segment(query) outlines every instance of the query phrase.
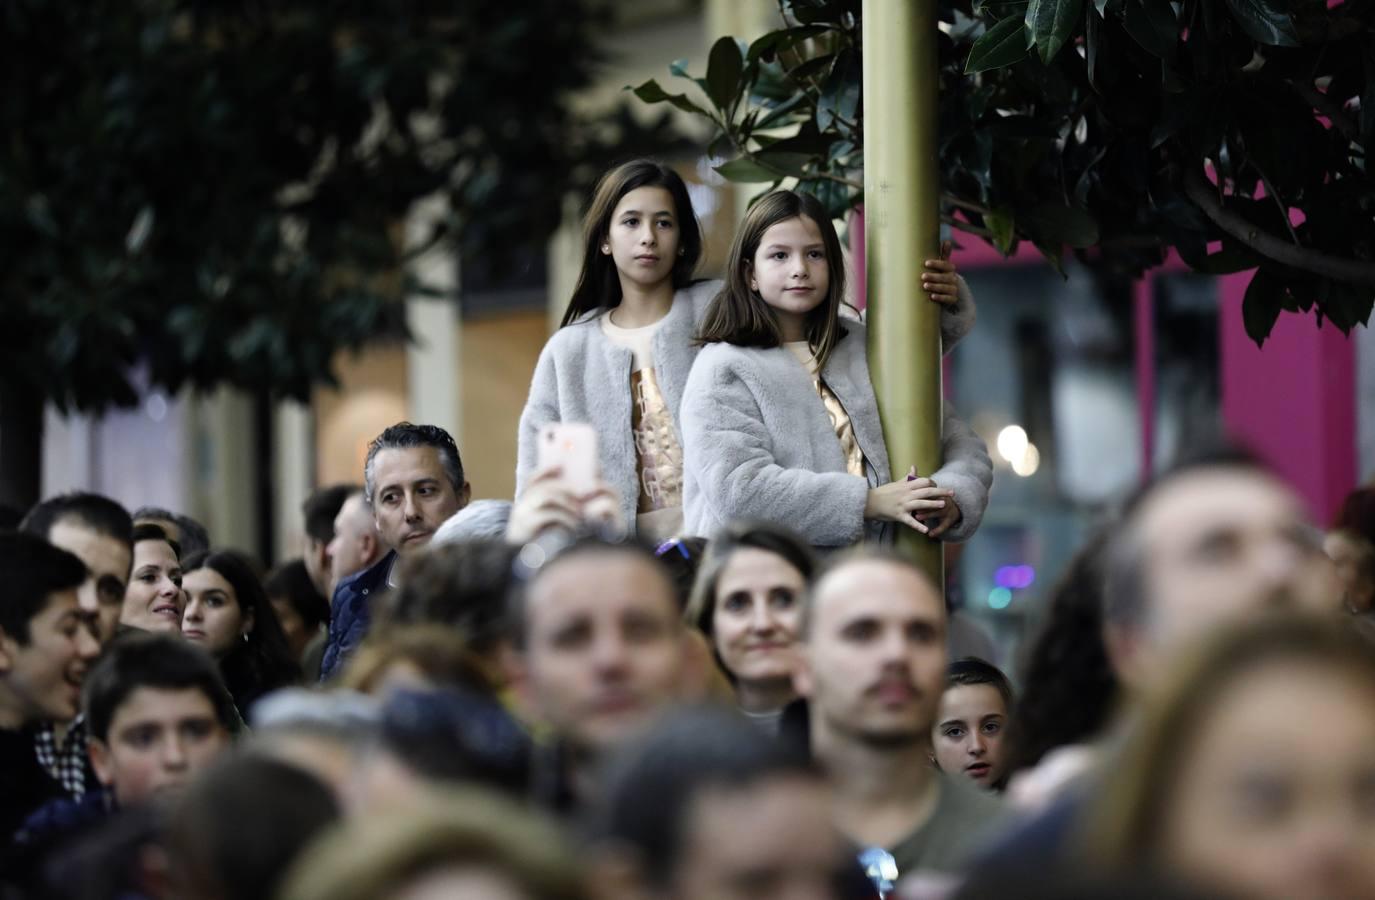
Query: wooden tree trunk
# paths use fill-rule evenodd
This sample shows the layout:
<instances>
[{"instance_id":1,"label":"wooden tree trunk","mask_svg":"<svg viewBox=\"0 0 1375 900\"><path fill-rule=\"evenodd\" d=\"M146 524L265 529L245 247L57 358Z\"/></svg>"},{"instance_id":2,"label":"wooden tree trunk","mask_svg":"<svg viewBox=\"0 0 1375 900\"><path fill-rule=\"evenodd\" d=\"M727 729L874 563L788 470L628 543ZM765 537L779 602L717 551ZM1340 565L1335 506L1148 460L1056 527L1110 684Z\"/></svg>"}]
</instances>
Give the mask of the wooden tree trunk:
<instances>
[{"instance_id":1,"label":"wooden tree trunk","mask_svg":"<svg viewBox=\"0 0 1375 900\"><path fill-rule=\"evenodd\" d=\"M26 511L39 500L41 488L41 471L44 407L42 398L37 393L10 385L0 385L0 503L22 512Z\"/></svg>"}]
</instances>

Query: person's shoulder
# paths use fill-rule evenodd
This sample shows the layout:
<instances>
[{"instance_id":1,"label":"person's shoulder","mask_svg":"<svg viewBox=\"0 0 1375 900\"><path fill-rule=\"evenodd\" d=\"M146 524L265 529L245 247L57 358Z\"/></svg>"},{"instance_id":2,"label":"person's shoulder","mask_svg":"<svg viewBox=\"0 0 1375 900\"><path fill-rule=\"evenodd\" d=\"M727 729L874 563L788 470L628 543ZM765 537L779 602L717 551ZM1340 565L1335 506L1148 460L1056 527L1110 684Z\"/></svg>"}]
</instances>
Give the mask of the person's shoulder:
<instances>
[{"instance_id":1,"label":"person's shoulder","mask_svg":"<svg viewBox=\"0 0 1375 900\"><path fill-rule=\"evenodd\" d=\"M546 355L552 355L557 358L579 353L592 341L596 340L602 333L598 321L606 311L603 307L585 313L572 323L559 328L548 338L542 352Z\"/></svg>"},{"instance_id":2,"label":"person's shoulder","mask_svg":"<svg viewBox=\"0 0 1375 900\"><path fill-rule=\"evenodd\" d=\"M1000 795L979 788L966 778L942 773L941 777L942 785L942 797L936 815L962 819L970 818L981 822L1004 811L1005 805Z\"/></svg>"},{"instance_id":3,"label":"person's shoulder","mask_svg":"<svg viewBox=\"0 0 1375 900\"><path fill-rule=\"evenodd\" d=\"M724 284L721 279L705 279L695 281L680 289L679 293L685 296L696 306L704 307L720 293Z\"/></svg>"},{"instance_id":4,"label":"person's shoulder","mask_svg":"<svg viewBox=\"0 0 1375 900\"><path fill-rule=\"evenodd\" d=\"M368 567L341 579L336 589L336 596L342 592L352 593L365 588L372 588L376 582L384 580L396 555L396 551L392 550L383 555L380 559Z\"/></svg>"},{"instance_id":5,"label":"person's shoulder","mask_svg":"<svg viewBox=\"0 0 1375 900\"><path fill-rule=\"evenodd\" d=\"M721 341L705 344L700 351L694 367L694 373L700 368L701 372L717 380L732 375L746 375L756 372L765 365L769 353L782 350L782 348L767 349L763 348L741 346Z\"/></svg>"}]
</instances>

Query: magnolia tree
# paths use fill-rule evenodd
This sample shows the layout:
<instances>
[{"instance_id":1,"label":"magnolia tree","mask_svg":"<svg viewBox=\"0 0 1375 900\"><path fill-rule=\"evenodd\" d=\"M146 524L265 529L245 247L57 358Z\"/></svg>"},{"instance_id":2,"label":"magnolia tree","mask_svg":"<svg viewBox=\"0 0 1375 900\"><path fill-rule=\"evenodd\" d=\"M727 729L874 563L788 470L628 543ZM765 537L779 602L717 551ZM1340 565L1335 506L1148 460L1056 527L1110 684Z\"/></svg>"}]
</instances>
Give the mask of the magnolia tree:
<instances>
[{"instance_id":1,"label":"magnolia tree","mask_svg":"<svg viewBox=\"0 0 1375 900\"><path fill-rule=\"evenodd\" d=\"M468 267L508 265L523 248L541 248L560 221L567 192L583 189L612 156L671 143L661 123L642 128L627 111L590 123L571 114L570 94L590 81L598 61L594 43L602 23L589 0L466 0L462 4L401 0L204 3L196 0L15 0L5 3L0 37L0 133L0 296L6 328L0 331L0 490L0 498L22 504L35 495L42 403L93 411L136 401L135 370L168 390L228 384L263 394L306 398L315 384L329 381L336 351L404 331L403 264L419 247L402 247L406 214L419 199L443 195L447 214L422 243L450 240Z\"/></svg>"},{"instance_id":2,"label":"magnolia tree","mask_svg":"<svg viewBox=\"0 0 1375 900\"><path fill-rule=\"evenodd\" d=\"M1367 149L1375 140L1375 2L1351 0L940 0L940 163L945 221L1008 252L1028 239L1058 268L1069 251L1091 265L1133 275L1160 263L1171 248L1195 271L1212 274L1251 271L1243 314L1250 337L1263 343L1281 311L1309 311L1346 331L1368 319L1375 294L1375 180L1368 171ZM780 27L748 43L726 36L712 47L705 73L694 77L680 61L669 69L698 88L675 94L653 79L633 89L642 101L667 104L710 120L716 132L711 151L728 159L717 170L731 181L776 185L791 177L839 215L862 202L864 117L861 70L861 0L780 0Z\"/></svg>"}]
</instances>

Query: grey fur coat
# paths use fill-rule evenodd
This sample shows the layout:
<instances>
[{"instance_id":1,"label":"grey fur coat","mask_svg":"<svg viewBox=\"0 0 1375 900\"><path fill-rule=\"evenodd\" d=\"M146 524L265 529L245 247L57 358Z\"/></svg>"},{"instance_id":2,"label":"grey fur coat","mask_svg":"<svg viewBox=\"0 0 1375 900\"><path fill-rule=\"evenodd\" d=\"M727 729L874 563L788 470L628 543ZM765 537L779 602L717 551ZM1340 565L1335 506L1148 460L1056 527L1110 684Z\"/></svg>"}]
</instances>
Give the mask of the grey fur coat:
<instances>
[{"instance_id":1,"label":"grey fur coat","mask_svg":"<svg viewBox=\"0 0 1375 900\"><path fill-rule=\"evenodd\" d=\"M758 349L719 343L702 348L687 383L679 421L684 444L684 512L686 533L709 537L730 520L754 518L784 523L819 547L843 546L863 540L889 540L897 526L863 518L868 490L893 480L866 358L866 332L863 323L845 320L846 335L838 343L821 375L851 417L854 434L866 460L867 479L849 474L832 423L802 363L786 348ZM988 500L993 468L983 440L947 408L943 420L942 467L929 475L938 486L953 490L963 518L944 536L947 540L965 540L977 529ZM952 334L943 327L946 351L964 333Z\"/></svg>"},{"instance_id":2,"label":"grey fur coat","mask_svg":"<svg viewBox=\"0 0 1375 900\"><path fill-rule=\"evenodd\" d=\"M544 424L552 422L581 422L593 424L597 432L602 478L618 492L623 520L633 534L639 493L636 450L633 439L630 382L633 363L632 352L607 340L598 320L603 310L595 310L554 333L540 354L519 426L516 480L516 497L523 493L538 464L536 435ZM710 302L722 287L720 281L706 281L679 290L653 342L656 378L668 406L676 419L687 377L698 349L691 342Z\"/></svg>"},{"instance_id":3,"label":"grey fur coat","mask_svg":"<svg viewBox=\"0 0 1375 900\"><path fill-rule=\"evenodd\" d=\"M549 422L587 422L597 430L602 477L619 495L623 521L634 532L638 497L637 456L632 433L632 412L629 386L633 361L631 351L608 341L597 319L604 310L596 310L554 333L541 352L519 425L515 496L519 498L537 468L537 431ZM683 441L683 429L679 419L685 386L699 349L692 342L709 304L721 288L721 281L706 281L678 290L669 312L653 341L656 377ZM975 308L967 287L962 282L959 303L942 313L941 327L944 345L948 349L974 326Z\"/></svg>"}]
</instances>

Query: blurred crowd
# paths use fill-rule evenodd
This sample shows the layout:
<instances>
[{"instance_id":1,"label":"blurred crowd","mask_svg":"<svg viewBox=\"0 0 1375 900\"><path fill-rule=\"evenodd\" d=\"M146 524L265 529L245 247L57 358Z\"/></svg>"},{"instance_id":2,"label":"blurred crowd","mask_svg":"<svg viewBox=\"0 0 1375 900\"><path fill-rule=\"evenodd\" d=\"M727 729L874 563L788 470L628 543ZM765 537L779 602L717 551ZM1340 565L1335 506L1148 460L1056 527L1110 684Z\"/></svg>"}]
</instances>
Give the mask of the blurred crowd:
<instances>
[{"instance_id":1,"label":"blurred crowd","mask_svg":"<svg viewBox=\"0 0 1375 900\"><path fill-rule=\"evenodd\" d=\"M9 580L0 612L0 826L7 836L0 878L10 896L69 898L511 898L1287 898L1375 898L1375 488L1354 491L1327 532L1309 522L1299 497L1261 462L1233 446L1198 451L1144 485L1079 553L1049 597L1043 627L1008 674L926 574L882 542L820 551L780 522L735 521L710 536L647 544L628 536L614 504L574 502L585 493L554 471L513 502L473 501L455 442L439 428L398 423L372 442L362 484L320 488L303 505L304 554L269 571L183 515L75 492L43 500L0 536L0 568Z\"/></svg>"}]
</instances>

